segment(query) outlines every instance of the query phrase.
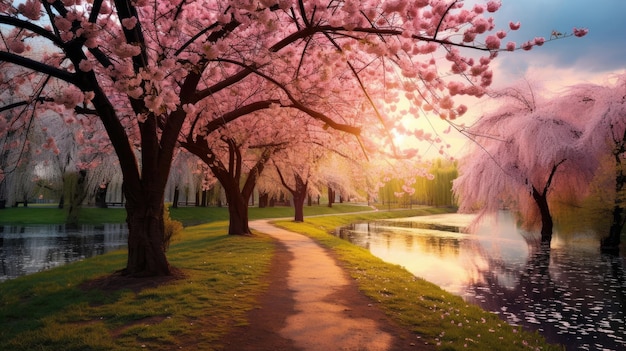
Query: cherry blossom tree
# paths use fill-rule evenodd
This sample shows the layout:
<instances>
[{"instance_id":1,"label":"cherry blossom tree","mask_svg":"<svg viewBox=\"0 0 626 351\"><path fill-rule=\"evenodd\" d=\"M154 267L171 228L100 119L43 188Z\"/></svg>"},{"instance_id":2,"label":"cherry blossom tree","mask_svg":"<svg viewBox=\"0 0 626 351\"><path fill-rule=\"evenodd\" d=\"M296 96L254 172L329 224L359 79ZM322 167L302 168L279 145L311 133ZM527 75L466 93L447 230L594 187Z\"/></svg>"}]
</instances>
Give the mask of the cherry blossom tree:
<instances>
[{"instance_id":1,"label":"cherry blossom tree","mask_svg":"<svg viewBox=\"0 0 626 351\"><path fill-rule=\"evenodd\" d=\"M362 158L362 152L358 146L357 140L353 137L343 138L335 133L326 133L321 126L312 119L303 129L297 140L290 143L288 147L275 155L272 160L274 170L272 174L275 182L279 184L291 194L294 208L294 221L299 222L304 221L304 203L307 196L320 195L320 187L328 183L329 173L338 178L349 179L353 173L345 168L323 168L324 162L335 157L341 157L348 161L354 161Z\"/></svg>"},{"instance_id":2,"label":"cherry blossom tree","mask_svg":"<svg viewBox=\"0 0 626 351\"><path fill-rule=\"evenodd\" d=\"M593 156L580 147L582 132L573 121L579 116L560 112L553 104L539 104L531 98L520 99L520 95L515 95L514 100L522 103L523 108L504 103L505 107L501 110L481 118L469 131L476 143L473 151L459 163L459 177L454 181L453 189L460 202L459 211L464 212L480 210L478 218L487 213L493 213L505 208L514 211L529 226L539 222L541 226L541 241L548 244L552 239L553 221L550 209L550 198L572 201L579 199L584 195L597 163Z\"/></svg>"},{"instance_id":3,"label":"cherry blossom tree","mask_svg":"<svg viewBox=\"0 0 626 351\"><path fill-rule=\"evenodd\" d=\"M612 198L609 234L601 241L601 249L608 252L618 252L623 228L626 222L625 196L626 186L626 163L624 159L626 155L626 75L621 75L616 78L616 83L612 85L599 85L583 84L571 87L570 92L562 98L562 105L567 106L571 111L585 116L589 119L583 142L589 152L598 160L609 155L613 161L613 168L614 175L611 183L613 188L609 198Z\"/></svg>"},{"instance_id":4,"label":"cherry blossom tree","mask_svg":"<svg viewBox=\"0 0 626 351\"><path fill-rule=\"evenodd\" d=\"M269 114L263 111L250 114L244 118L233 121L211 133L193 138L189 137L186 141L181 141L181 147L200 158L220 183L225 191L229 210L229 235L245 235L251 233L248 224L248 204L258 180L272 155L288 146L291 138L291 133L284 133L294 128L275 128L276 123L285 126L294 122L293 118L282 119L279 117L290 117L279 114Z\"/></svg>"},{"instance_id":5,"label":"cherry blossom tree","mask_svg":"<svg viewBox=\"0 0 626 351\"><path fill-rule=\"evenodd\" d=\"M264 0L201 1L95 0L91 1L28 0L21 2L0 2L1 41L0 48L1 81L3 86L33 81L36 89L24 93L24 99L4 106L0 134L5 135L8 126L16 123L5 114L9 109L27 108L34 117L42 109L67 110L100 118L118 158L123 177L129 233L127 266L122 273L133 275L161 275L171 273L164 251L163 214L164 192L179 138L199 137L256 110L277 106L299 110L321 121L330 128L361 135L365 147L367 135L379 132L370 126L379 125L383 131L398 124L401 115L381 113L380 104L397 104L400 95L408 99L416 114L421 106L445 118L456 118L467 110L454 102L454 95L482 96L493 78L489 65L500 49L506 30L498 30L488 14L498 10L499 2L491 0L465 8L464 1L381 1L359 2ZM348 115L331 107L342 102L361 100L362 110ZM256 84L260 93L242 105L240 94ZM543 44L545 39L524 44L525 48ZM514 50L517 45L508 42L505 49ZM585 30L575 30L574 35L584 35ZM509 28L514 31L520 25L511 23ZM437 63L438 59L447 60L447 65Z\"/></svg>"}]
</instances>

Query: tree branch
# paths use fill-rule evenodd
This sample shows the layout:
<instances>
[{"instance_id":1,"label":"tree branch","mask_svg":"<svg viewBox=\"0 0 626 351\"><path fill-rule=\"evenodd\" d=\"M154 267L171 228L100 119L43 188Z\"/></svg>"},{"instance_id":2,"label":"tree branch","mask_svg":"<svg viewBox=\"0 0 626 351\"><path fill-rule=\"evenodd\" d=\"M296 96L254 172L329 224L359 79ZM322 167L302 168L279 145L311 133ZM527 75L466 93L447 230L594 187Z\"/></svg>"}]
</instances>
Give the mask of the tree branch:
<instances>
[{"instance_id":1,"label":"tree branch","mask_svg":"<svg viewBox=\"0 0 626 351\"><path fill-rule=\"evenodd\" d=\"M7 52L0 51L0 61L12 63L25 68L60 79L67 82L79 86L75 75L72 73L66 71L22 56Z\"/></svg>"}]
</instances>

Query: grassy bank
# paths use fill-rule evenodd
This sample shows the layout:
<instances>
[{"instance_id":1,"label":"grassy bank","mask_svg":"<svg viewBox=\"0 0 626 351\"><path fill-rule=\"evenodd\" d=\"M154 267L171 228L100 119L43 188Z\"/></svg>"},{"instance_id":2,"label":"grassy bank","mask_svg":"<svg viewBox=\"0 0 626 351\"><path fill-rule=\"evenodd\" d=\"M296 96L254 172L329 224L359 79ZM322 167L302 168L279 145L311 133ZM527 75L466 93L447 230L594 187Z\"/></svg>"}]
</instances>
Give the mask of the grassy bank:
<instances>
[{"instance_id":1,"label":"grassy bank","mask_svg":"<svg viewBox=\"0 0 626 351\"><path fill-rule=\"evenodd\" d=\"M427 208L419 211L382 212L371 214L361 214L327 217L307 218L304 224L285 221L274 222L278 226L310 236L336 253L353 278L358 280L360 289L368 296L378 303L385 312L402 325L423 336L423 341L438 345L440 350L521 350L564 350L559 346L547 344L541 335L512 327L493 314L485 311L474 305L467 304L459 297L446 292L437 286L422 279L417 278L400 266L389 264L372 255L368 250L353 245L328 233L338 227L361 221L404 216L440 213L442 209Z\"/></svg>"},{"instance_id":2,"label":"grassy bank","mask_svg":"<svg viewBox=\"0 0 626 351\"><path fill-rule=\"evenodd\" d=\"M103 280L90 289L84 289L85 282L104 277L125 265L126 252L119 251L0 284L0 350L171 350L175 349L220 350L219 340L232 326L245 323L245 312L255 307L255 297L267 288L262 277L269 267L274 247L272 240L264 235L241 237L225 235L228 221L218 220L212 223L184 228L182 239L172 245L168 254L169 261L185 275L184 279L169 281L157 287L136 291L129 289L107 291ZM384 263L364 250L327 234L327 230L355 221L408 216L445 211L440 209L420 209L409 211L375 212L328 217L307 218L305 223L297 224L286 220L279 223L292 230L306 233L336 252L364 292L370 296L395 319L423 335L428 342L439 343L442 350L510 350L555 349L543 344L538 336L514 330L496 317L473 306L468 306L459 298L446 293L434 285L416 278L400 267ZM284 217L277 209L263 214L262 210L253 216ZM351 212L359 208L335 206L333 211ZM182 216L184 211L177 213L174 209L171 217ZM189 220L198 214L185 213Z\"/></svg>"},{"instance_id":3,"label":"grassy bank","mask_svg":"<svg viewBox=\"0 0 626 351\"><path fill-rule=\"evenodd\" d=\"M0 331L0 350L135 350L143 348L150 350L172 350L177 349L212 350L215 342L233 325L245 322L245 312L254 306L254 298L264 287L261 277L267 270L273 251L272 241L267 236L241 237L227 235L227 221L185 228L184 239L173 245L168 253L170 263L185 274L185 278L137 292L127 289L108 291L99 288L86 290L80 286L87 281L109 274L125 265L126 252L115 252L0 284L0 317L3 327Z\"/></svg>"}]
</instances>

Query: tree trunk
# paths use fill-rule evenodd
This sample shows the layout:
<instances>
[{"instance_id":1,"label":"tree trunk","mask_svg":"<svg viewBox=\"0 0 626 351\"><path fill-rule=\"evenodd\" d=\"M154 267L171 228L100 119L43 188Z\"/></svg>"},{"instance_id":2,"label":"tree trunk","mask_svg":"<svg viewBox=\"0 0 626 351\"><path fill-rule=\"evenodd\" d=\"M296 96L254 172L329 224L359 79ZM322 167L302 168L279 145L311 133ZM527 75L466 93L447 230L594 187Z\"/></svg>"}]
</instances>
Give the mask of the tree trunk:
<instances>
[{"instance_id":1,"label":"tree trunk","mask_svg":"<svg viewBox=\"0 0 626 351\"><path fill-rule=\"evenodd\" d=\"M228 203L229 217L229 226L228 235L246 235L251 234L248 223L248 207L247 205L248 199L241 195L238 187L233 184L229 185L223 185Z\"/></svg>"},{"instance_id":2,"label":"tree trunk","mask_svg":"<svg viewBox=\"0 0 626 351\"><path fill-rule=\"evenodd\" d=\"M129 231L128 244L128 259L127 266L123 274L137 277L150 276L163 276L171 274L169 264L165 255L164 240L163 201L142 201L137 203L129 198L126 207L128 216L127 221Z\"/></svg>"},{"instance_id":3,"label":"tree trunk","mask_svg":"<svg viewBox=\"0 0 626 351\"><path fill-rule=\"evenodd\" d=\"M202 191L201 200L201 207L207 207L207 200L208 190L204 190Z\"/></svg>"},{"instance_id":4,"label":"tree trunk","mask_svg":"<svg viewBox=\"0 0 626 351\"><path fill-rule=\"evenodd\" d=\"M334 202L335 196L335 192L331 189L333 188L328 187L328 207L332 207L332 205Z\"/></svg>"},{"instance_id":5,"label":"tree trunk","mask_svg":"<svg viewBox=\"0 0 626 351\"><path fill-rule=\"evenodd\" d=\"M613 217L608 236L601 239L601 252L606 253L615 254L619 254L619 247L621 240L621 233L625 223L623 201L623 190L626 183L626 175L623 169L622 162L622 156L625 152L624 147L624 139L626 139L626 133L625 131L622 143L620 145L614 153L615 159L615 166L616 170L615 179L615 197L613 211L612 210Z\"/></svg>"},{"instance_id":6,"label":"tree trunk","mask_svg":"<svg viewBox=\"0 0 626 351\"><path fill-rule=\"evenodd\" d=\"M306 183L298 174L294 174L295 184L295 188L288 188L292 194L295 211L294 220L296 222L304 222L304 213L303 209L305 200L307 196L308 186L308 180Z\"/></svg>"},{"instance_id":7,"label":"tree trunk","mask_svg":"<svg viewBox=\"0 0 626 351\"><path fill-rule=\"evenodd\" d=\"M621 242L621 234L624 224L624 209L621 207L616 205L613 209L613 220L609 231L609 235L601 239L601 252L614 254L619 253L619 246Z\"/></svg>"},{"instance_id":8,"label":"tree trunk","mask_svg":"<svg viewBox=\"0 0 626 351\"><path fill-rule=\"evenodd\" d=\"M87 170L81 170L74 174L71 174L65 177L64 185L66 188L66 197L69 201L66 218L66 225L72 227L78 226L79 214L82 207L82 203L86 196L86 182Z\"/></svg>"},{"instance_id":9,"label":"tree trunk","mask_svg":"<svg viewBox=\"0 0 626 351\"><path fill-rule=\"evenodd\" d=\"M541 243L550 243L552 238L553 228L553 222L549 208L546 194L540 194L533 186L533 191L532 195L539 209L541 217L542 228L541 229Z\"/></svg>"},{"instance_id":10,"label":"tree trunk","mask_svg":"<svg viewBox=\"0 0 626 351\"><path fill-rule=\"evenodd\" d=\"M261 208L265 208L268 206L269 200L269 194L267 193L260 193L259 195L259 199L258 203L259 203L258 207Z\"/></svg>"},{"instance_id":11,"label":"tree trunk","mask_svg":"<svg viewBox=\"0 0 626 351\"><path fill-rule=\"evenodd\" d=\"M108 189L108 183L104 183L97 188L95 199L95 204L97 208L107 208L106 198Z\"/></svg>"},{"instance_id":12,"label":"tree trunk","mask_svg":"<svg viewBox=\"0 0 626 351\"><path fill-rule=\"evenodd\" d=\"M178 186L176 186L174 190L173 202L172 207L174 208L178 208L178 205L180 193Z\"/></svg>"}]
</instances>

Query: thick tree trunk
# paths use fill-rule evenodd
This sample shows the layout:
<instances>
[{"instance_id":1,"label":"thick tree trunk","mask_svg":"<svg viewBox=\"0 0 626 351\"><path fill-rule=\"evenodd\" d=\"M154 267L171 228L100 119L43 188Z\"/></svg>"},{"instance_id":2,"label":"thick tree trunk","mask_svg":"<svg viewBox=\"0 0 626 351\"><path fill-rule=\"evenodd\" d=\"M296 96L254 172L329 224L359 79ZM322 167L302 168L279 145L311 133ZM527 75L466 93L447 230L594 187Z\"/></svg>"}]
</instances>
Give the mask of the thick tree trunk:
<instances>
[{"instance_id":1,"label":"thick tree trunk","mask_svg":"<svg viewBox=\"0 0 626 351\"><path fill-rule=\"evenodd\" d=\"M541 217L542 228L541 229L541 243L550 243L552 238L553 228L553 222L551 214L549 208L546 194L540 194L533 186L533 197L539 209Z\"/></svg>"},{"instance_id":2,"label":"thick tree trunk","mask_svg":"<svg viewBox=\"0 0 626 351\"><path fill-rule=\"evenodd\" d=\"M303 222L304 220L304 211L303 211L305 199L306 197L306 193L302 194L294 194L294 198L293 199L295 211L294 220L296 222Z\"/></svg>"},{"instance_id":3,"label":"thick tree trunk","mask_svg":"<svg viewBox=\"0 0 626 351\"><path fill-rule=\"evenodd\" d=\"M238 187L224 186L224 188L228 202L229 216L229 226L228 235L247 235L251 233L248 222L248 208L247 203L248 199L244 198L239 191Z\"/></svg>"},{"instance_id":4,"label":"thick tree trunk","mask_svg":"<svg viewBox=\"0 0 626 351\"><path fill-rule=\"evenodd\" d=\"M170 267L165 255L164 240L163 202L153 201L143 201L136 203L129 198L126 207L128 216L127 221L129 231L128 244L128 259L127 266L123 273L129 275L137 277L150 276L162 276L170 274Z\"/></svg>"}]
</instances>

